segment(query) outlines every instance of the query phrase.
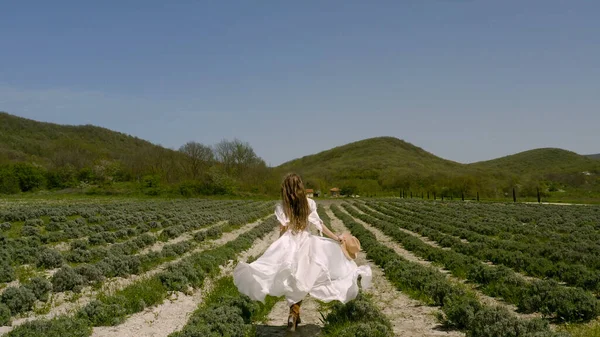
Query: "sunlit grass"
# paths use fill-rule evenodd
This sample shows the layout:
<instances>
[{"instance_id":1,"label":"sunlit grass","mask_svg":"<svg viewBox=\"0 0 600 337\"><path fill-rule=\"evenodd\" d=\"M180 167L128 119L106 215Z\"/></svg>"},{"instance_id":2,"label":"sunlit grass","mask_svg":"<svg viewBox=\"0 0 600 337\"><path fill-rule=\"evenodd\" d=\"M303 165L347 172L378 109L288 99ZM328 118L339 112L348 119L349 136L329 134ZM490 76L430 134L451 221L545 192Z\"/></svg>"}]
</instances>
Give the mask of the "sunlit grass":
<instances>
[{"instance_id":1,"label":"sunlit grass","mask_svg":"<svg viewBox=\"0 0 600 337\"><path fill-rule=\"evenodd\" d=\"M592 322L584 324L570 324L563 326L559 328L560 331L564 331L570 333L572 337L596 337L600 336L600 321L597 320Z\"/></svg>"}]
</instances>

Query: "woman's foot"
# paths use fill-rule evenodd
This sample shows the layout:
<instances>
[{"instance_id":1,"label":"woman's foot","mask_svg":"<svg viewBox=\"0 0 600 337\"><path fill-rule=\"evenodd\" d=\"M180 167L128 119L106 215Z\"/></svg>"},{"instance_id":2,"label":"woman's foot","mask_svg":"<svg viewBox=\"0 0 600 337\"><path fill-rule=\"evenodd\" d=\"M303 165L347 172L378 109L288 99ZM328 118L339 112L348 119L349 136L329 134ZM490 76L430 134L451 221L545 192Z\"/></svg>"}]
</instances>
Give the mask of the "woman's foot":
<instances>
[{"instance_id":1,"label":"woman's foot","mask_svg":"<svg viewBox=\"0 0 600 337\"><path fill-rule=\"evenodd\" d=\"M297 318L292 314L291 313L288 317L288 330L291 331L295 331L296 327L298 323L297 322Z\"/></svg>"},{"instance_id":2,"label":"woman's foot","mask_svg":"<svg viewBox=\"0 0 600 337\"><path fill-rule=\"evenodd\" d=\"M290 312L288 318L288 327L290 331L295 331L297 325L301 323L300 312L300 306L301 302L295 304L290 307Z\"/></svg>"}]
</instances>

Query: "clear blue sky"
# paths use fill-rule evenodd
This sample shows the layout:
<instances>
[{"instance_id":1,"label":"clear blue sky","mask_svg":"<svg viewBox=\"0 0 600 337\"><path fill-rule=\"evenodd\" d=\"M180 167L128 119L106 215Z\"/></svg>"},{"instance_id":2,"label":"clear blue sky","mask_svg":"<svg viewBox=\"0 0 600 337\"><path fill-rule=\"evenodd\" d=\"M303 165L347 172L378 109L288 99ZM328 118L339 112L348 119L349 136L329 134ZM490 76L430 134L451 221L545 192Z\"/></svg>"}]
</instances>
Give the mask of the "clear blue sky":
<instances>
[{"instance_id":1,"label":"clear blue sky","mask_svg":"<svg viewBox=\"0 0 600 337\"><path fill-rule=\"evenodd\" d=\"M272 165L357 140L382 135L399 137L442 157L461 162L484 160L538 147L559 147L582 153L600 153L600 1L516 0L278 1L23 1L4 2L0 11L0 110L33 119L68 124L93 124L131 134L174 149L191 140L209 144L236 137L251 144L259 155Z\"/></svg>"}]
</instances>

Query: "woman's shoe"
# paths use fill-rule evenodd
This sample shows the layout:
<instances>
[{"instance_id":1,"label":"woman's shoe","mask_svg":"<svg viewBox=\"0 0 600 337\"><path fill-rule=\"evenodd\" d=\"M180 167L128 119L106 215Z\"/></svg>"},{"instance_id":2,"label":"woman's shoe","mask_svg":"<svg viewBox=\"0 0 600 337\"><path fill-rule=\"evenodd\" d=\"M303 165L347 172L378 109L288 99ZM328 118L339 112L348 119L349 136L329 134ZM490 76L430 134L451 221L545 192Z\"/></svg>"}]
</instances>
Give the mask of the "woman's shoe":
<instances>
[{"instance_id":1,"label":"woman's shoe","mask_svg":"<svg viewBox=\"0 0 600 337\"><path fill-rule=\"evenodd\" d=\"M297 317L295 315L291 314L288 317L288 330L291 331L295 331L296 328L298 323L297 321Z\"/></svg>"},{"instance_id":2,"label":"woman's shoe","mask_svg":"<svg viewBox=\"0 0 600 337\"><path fill-rule=\"evenodd\" d=\"M296 328L299 323L301 323L300 314L300 306L298 302L290 307L290 312L288 318L288 327L290 331L295 331Z\"/></svg>"}]
</instances>

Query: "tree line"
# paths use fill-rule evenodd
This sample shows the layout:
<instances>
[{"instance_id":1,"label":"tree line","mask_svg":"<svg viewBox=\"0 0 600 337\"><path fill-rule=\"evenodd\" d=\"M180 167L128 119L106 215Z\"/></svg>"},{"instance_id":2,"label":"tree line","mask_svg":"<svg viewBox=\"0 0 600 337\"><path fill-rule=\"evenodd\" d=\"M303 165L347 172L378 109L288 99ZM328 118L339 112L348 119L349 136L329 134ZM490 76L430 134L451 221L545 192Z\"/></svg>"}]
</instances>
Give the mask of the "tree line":
<instances>
[{"instance_id":1,"label":"tree line","mask_svg":"<svg viewBox=\"0 0 600 337\"><path fill-rule=\"evenodd\" d=\"M281 177L287 172L267 166L264 160L257 155L250 144L238 139L229 140L225 139L213 145L207 145L193 141L187 142L176 151L157 146L132 145L119 154L73 140L63 141L43 158L38 156L10 159L0 157L0 194L12 194L46 189L53 190L73 189L90 194L125 194L137 192L149 195L176 194L186 196L209 195L278 195ZM439 197L473 198L477 195L486 198L510 198L514 188L520 197L535 197L539 191L544 198L563 189L574 189L580 193L597 195L600 187L599 171L589 175L576 172L546 173L526 176L507 173L471 172L450 172L443 170L428 173L398 169L391 167L380 171L332 172L303 176L306 187L321 191L323 196L333 187L339 187L343 195L379 196L398 195L402 190L417 197L435 194Z\"/></svg>"},{"instance_id":2,"label":"tree line","mask_svg":"<svg viewBox=\"0 0 600 337\"><path fill-rule=\"evenodd\" d=\"M225 139L211 146L192 141L188 142L175 151L160 147L145 147L117 158L96 153L74 144L55 151L49 160L38 160L32 159L14 162L5 160L0 166L0 194L11 194L41 190L78 189L92 193L114 193L136 189L145 194L158 195L165 193L174 193L186 196L199 195L240 194L268 194L277 188L277 180L262 158L257 155L249 143L237 139L231 140Z\"/></svg>"}]
</instances>

